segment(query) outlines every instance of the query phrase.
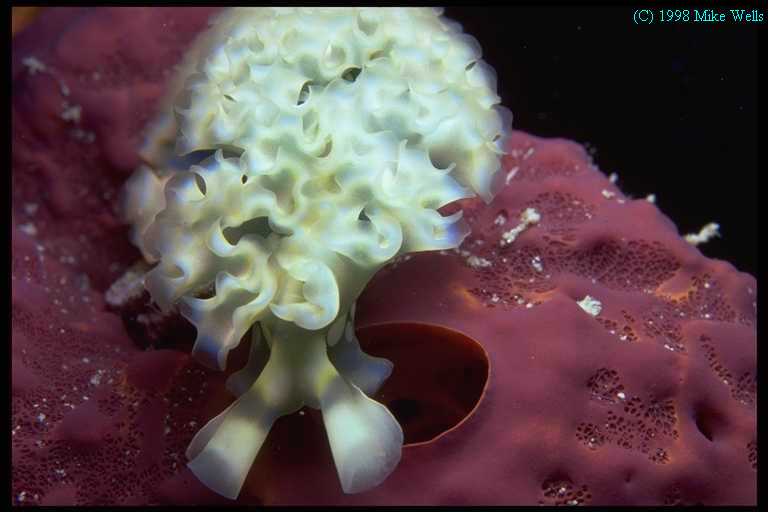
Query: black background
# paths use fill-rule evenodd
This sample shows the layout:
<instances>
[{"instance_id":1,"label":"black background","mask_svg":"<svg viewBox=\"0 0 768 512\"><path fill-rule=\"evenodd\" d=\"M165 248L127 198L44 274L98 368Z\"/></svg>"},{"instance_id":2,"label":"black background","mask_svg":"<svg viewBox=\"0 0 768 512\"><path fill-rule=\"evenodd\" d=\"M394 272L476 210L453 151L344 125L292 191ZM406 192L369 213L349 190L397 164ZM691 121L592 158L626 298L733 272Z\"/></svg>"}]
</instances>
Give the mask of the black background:
<instances>
[{"instance_id":1,"label":"black background","mask_svg":"<svg viewBox=\"0 0 768 512\"><path fill-rule=\"evenodd\" d=\"M603 173L618 173L618 186L625 194L639 198L654 192L657 206L676 224L681 234L696 232L708 222L719 222L722 236L698 247L707 256L729 261L739 270L757 274L757 116L758 30L754 25L662 24L639 26L632 22L632 7L511 6L507 7L447 7L445 13L481 42L484 60L496 69L501 100L514 114L513 127L539 136L568 138L586 145Z\"/></svg>"}]
</instances>

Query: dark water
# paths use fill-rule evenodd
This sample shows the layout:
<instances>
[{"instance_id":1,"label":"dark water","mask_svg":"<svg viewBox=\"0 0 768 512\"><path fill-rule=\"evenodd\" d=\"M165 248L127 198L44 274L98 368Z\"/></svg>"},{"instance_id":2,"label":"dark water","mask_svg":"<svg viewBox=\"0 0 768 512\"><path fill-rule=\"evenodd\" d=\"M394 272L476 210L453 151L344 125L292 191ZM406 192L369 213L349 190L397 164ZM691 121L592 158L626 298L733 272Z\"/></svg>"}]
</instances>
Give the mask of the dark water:
<instances>
[{"instance_id":1,"label":"dark water","mask_svg":"<svg viewBox=\"0 0 768 512\"><path fill-rule=\"evenodd\" d=\"M514 111L514 126L538 135L570 138L589 145L601 170L619 173L618 187L635 198L655 193L658 207L675 222L682 234L693 232L712 221L718 222L723 236L699 247L705 255L732 262L739 270L757 273L757 122L758 24L672 24L634 25L632 7L551 7L447 8L445 14L461 22L465 30L480 39L486 60L496 68L502 102Z\"/></svg>"}]
</instances>

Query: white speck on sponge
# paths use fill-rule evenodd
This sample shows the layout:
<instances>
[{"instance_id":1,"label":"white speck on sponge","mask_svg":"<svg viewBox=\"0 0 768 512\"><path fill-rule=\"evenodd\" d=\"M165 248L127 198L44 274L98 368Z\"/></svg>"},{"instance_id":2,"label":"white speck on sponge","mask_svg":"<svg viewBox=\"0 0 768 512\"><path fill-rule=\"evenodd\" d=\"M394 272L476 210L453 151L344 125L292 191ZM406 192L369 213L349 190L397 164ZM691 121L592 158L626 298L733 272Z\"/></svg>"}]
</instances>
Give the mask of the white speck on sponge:
<instances>
[{"instance_id":1,"label":"white speck on sponge","mask_svg":"<svg viewBox=\"0 0 768 512\"><path fill-rule=\"evenodd\" d=\"M500 226L505 224L507 219L506 218L503 214L499 214L495 219L494 221L494 225L496 225Z\"/></svg>"},{"instance_id":2,"label":"white speck on sponge","mask_svg":"<svg viewBox=\"0 0 768 512\"><path fill-rule=\"evenodd\" d=\"M95 133L93 132L83 130L79 128L75 128L70 133L74 139L83 141L87 143L92 143L95 139Z\"/></svg>"},{"instance_id":3,"label":"white speck on sponge","mask_svg":"<svg viewBox=\"0 0 768 512\"><path fill-rule=\"evenodd\" d=\"M536 255L531 261L532 266L534 267L537 272L541 272L543 271L543 267L540 256Z\"/></svg>"},{"instance_id":4,"label":"white speck on sponge","mask_svg":"<svg viewBox=\"0 0 768 512\"><path fill-rule=\"evenodd\" d=\"M470 255L466 260L468 265L473 269L482 268L486 268L492 266L492 263L488 260L484 258L473 255Z\"/></svg>"},{"instance_id":5,"label":"white speck on sponge","mask_svg":"<svg viewBox=\"0 0 768 512\"><path fill-rule=\"evenodd\" d=\"M649 202L655 204L656 200L656 195L654 194L650 194L644 199Z\"/></svg>"},{"instance_id":6,"label":"white speck on sponge","mask_svg":"<svg viewBox=\"0 0 768 512\"><path fill-rule=\"evenodd\" d=\"M695 246L707 242L713 238L721 236L719 230L719 224L713 222L706 225L697 233L691 233L684 236L684 239L689 243Z\"/></svg>"},{"instance_id":7,"label":"white speck on sponge","mask_svg":"<svg viewBox=\"0 0 768 512\"><path fill-rule=\"evenodd\" d=\"M133 299L140 296L144 291L144 286L143 279L145 273L140 270L128 270L125 274L112 284L105 294L105 299L108 304L117 307L121 306Z\"/></svg>"},{"instance_id":8,"label":"white speck on sponge","mask_svg":"<svg viewBox=\"0 0 768 512\"><path fill-rule=\"evenodd\" d=\"M586 295L581 301L577 301L577 303L584 311L593 316L598 316L602 309L602 303L596 299L588 295Z\"/></svg>"},{"instance_id":9,"label":"white speck on sponge","mask_svg":"<svg viewBox=\"0 0 768 512\"><path fill-rule=\"evenodd\" d=\"M31 216L35 214L38 208L38 204L36 203L26 203L24 206L24 210L27 215Z\"/></svg>"},{"instance_id":10,"label":"white speck on sponge","mask_svg":"<svg viewBox=\"0 0 768 512\"><path fill-rule=\"evenodd\" d=\"M514 166L516 167L511 168L509 172L507 174L505 180L505 185L508 185L515 176L519 170L519 166Z\"/></svg>"},{"instance_id":11,"label":"white speck on sponge","mask_svg":"<svg viewBox=\"0 0 768 512\"><path fill-rule=\"evenodd\" d=\"M522 212L520 218L521 222L514 228L509 231L502 233L502 239L499 244L503 247L514 242L518 235L530 226L539 222L541 217L538 211L533 208L528 208Z\"/></svg>"},{"instance_id":12,"label":"white speck on sponge","mask_svg":"<svg viewBox=\"0 0 768 512\"><path fill-rule=\"evenodd\" d=\"M22 63L27 69L30 75L34 75L38 72L43 72L47 70L46 65L33 56L23 58Z\"/></svg>"},{"instance_id":13,"label":"white speck on sponge","mask_svg":"<svg viewBox=\"0 0 768 512\"><path fill-rule=\"evenodd\" d=\"M608 177L610 183L616 183L618 179L618 177L617 173L613 172L615 173L611 173Z\"/></svg>"},{"instance_id":14,"label":"white speck on sponge","mask_svg":"<svg viewBox=\"0 0 768 512\"><path fill-rule=\"evenodd\" d=\"M603 196L607 199L611 199L611 198L615 197L616 194L606 189L603 189L601 192Z\"/></svg>"},{"instance_id":15,"label":"white speck on sponge","mask_svg":"<svg viewBox=\"0 0 768 512\"><path fill-rule=\"evenodd\" d=\"M59 80L60 91L63 96L69 96L70 92L70 90L68 87L63 81Z\"/></svg>"},{"instance_id":16,"label":"white speck on sponge","mask_svg":"<svg viewBox=\"0 0 768 512\"><path fill-rule=\"evenodd\" d=\"M61 118L66 121L71 121L75 123L79 123L81 118L82 107L79 105L73 105L65 109L61 114Z\"/></svg>"},{"instance_id":17,"label":"white speck on sponge","mask_svg":"<svg viewBox=\"0 0 768 512\"><path fill-rule=\"evenodd\" d=\"M35 236L37 233L37 229L33 223L29 222L28 223L22 224L19 227L20 230L26 234L30 236Z\"/></svg>"}]
</instances>

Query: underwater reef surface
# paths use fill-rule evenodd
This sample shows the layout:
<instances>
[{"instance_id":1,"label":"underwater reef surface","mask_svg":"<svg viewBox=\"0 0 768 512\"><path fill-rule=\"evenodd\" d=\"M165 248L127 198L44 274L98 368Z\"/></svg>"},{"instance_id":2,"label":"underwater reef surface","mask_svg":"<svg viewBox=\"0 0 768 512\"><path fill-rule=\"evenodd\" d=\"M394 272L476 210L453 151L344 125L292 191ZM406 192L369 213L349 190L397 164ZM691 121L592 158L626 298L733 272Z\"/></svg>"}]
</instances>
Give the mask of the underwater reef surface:
<instances>
[{"instance_id":1,"label":"underwater reef surface","mask_svg":"<svg viewBox=\"0 0 768 512\"><path fill-rule=\"evenodd\" d=\"M406 444L399 467L381 485L365 493L345 496L339 486L319 413L311 408L278 420L256 460L237 504L756 504L756 281L727 263L705 258L651 202L629 199L592 164L586 152L575 143L514 132L502 172L503 189L489 206L475 199L460 202L473 231L459 250L418 254L398 260L375 276L357 305L358 334L364 351L393 360L394 372L375 398L390 407L404 428ZM116 310L105 303L105 292L140 258L116 212L119 188L138 164L137 146L175 65L214 8L133 8L126 9L48 9L12 42L12 502L19 505L152 504L232 504L201 485L186 467L184 451L197 430L234 399L223 387L227 374L206 370L189 357L195 330L179 319L158 317L144 296ZM236 360L248 352L245 346L231 356Z\"/></svg>"}]
</instances>

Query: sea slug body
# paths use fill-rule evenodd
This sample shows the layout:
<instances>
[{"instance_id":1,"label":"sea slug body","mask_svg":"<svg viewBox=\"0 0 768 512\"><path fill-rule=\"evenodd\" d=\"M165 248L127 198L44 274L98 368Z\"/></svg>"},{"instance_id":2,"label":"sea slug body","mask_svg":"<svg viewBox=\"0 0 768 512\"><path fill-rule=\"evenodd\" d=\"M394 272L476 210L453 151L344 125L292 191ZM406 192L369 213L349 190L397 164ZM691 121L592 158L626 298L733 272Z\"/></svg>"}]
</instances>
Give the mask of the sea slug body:
<instances>
[{"instance_id":1,"label":"sea slug body","mask_svg":"<svg viewBox=\"0 0 768 512\"><path fill-rule=\"evenodd\" d=\"M200 430L188 448L189 467L211 490L236 499L251 465L275 420L306 405L320 409L343 490L352 494L376 486L398 465L403 441L402 429L388 409L370 398L391 372L391 362L363 354L354 333L354 303L372 276L394 258L412 252L457 248L469 232L460 212L444 217L437 210L456 200L477 195L490 202L511 116L499 103L493 70L480 59L479 43L435 9L391 8L243 8L226 10L192 48L142 151L145 162L127 182L123 204L124 216L132 225L132 240L153 267L144 277L145 286L162 311L177 309L198 329L193 353L202 364L225 370L228 354L250 330L251 354L248 364L229 378L227 388L239 398ZM523 228L538 221L538 214L523 218Z\"/></svg>"}]
</instances>

